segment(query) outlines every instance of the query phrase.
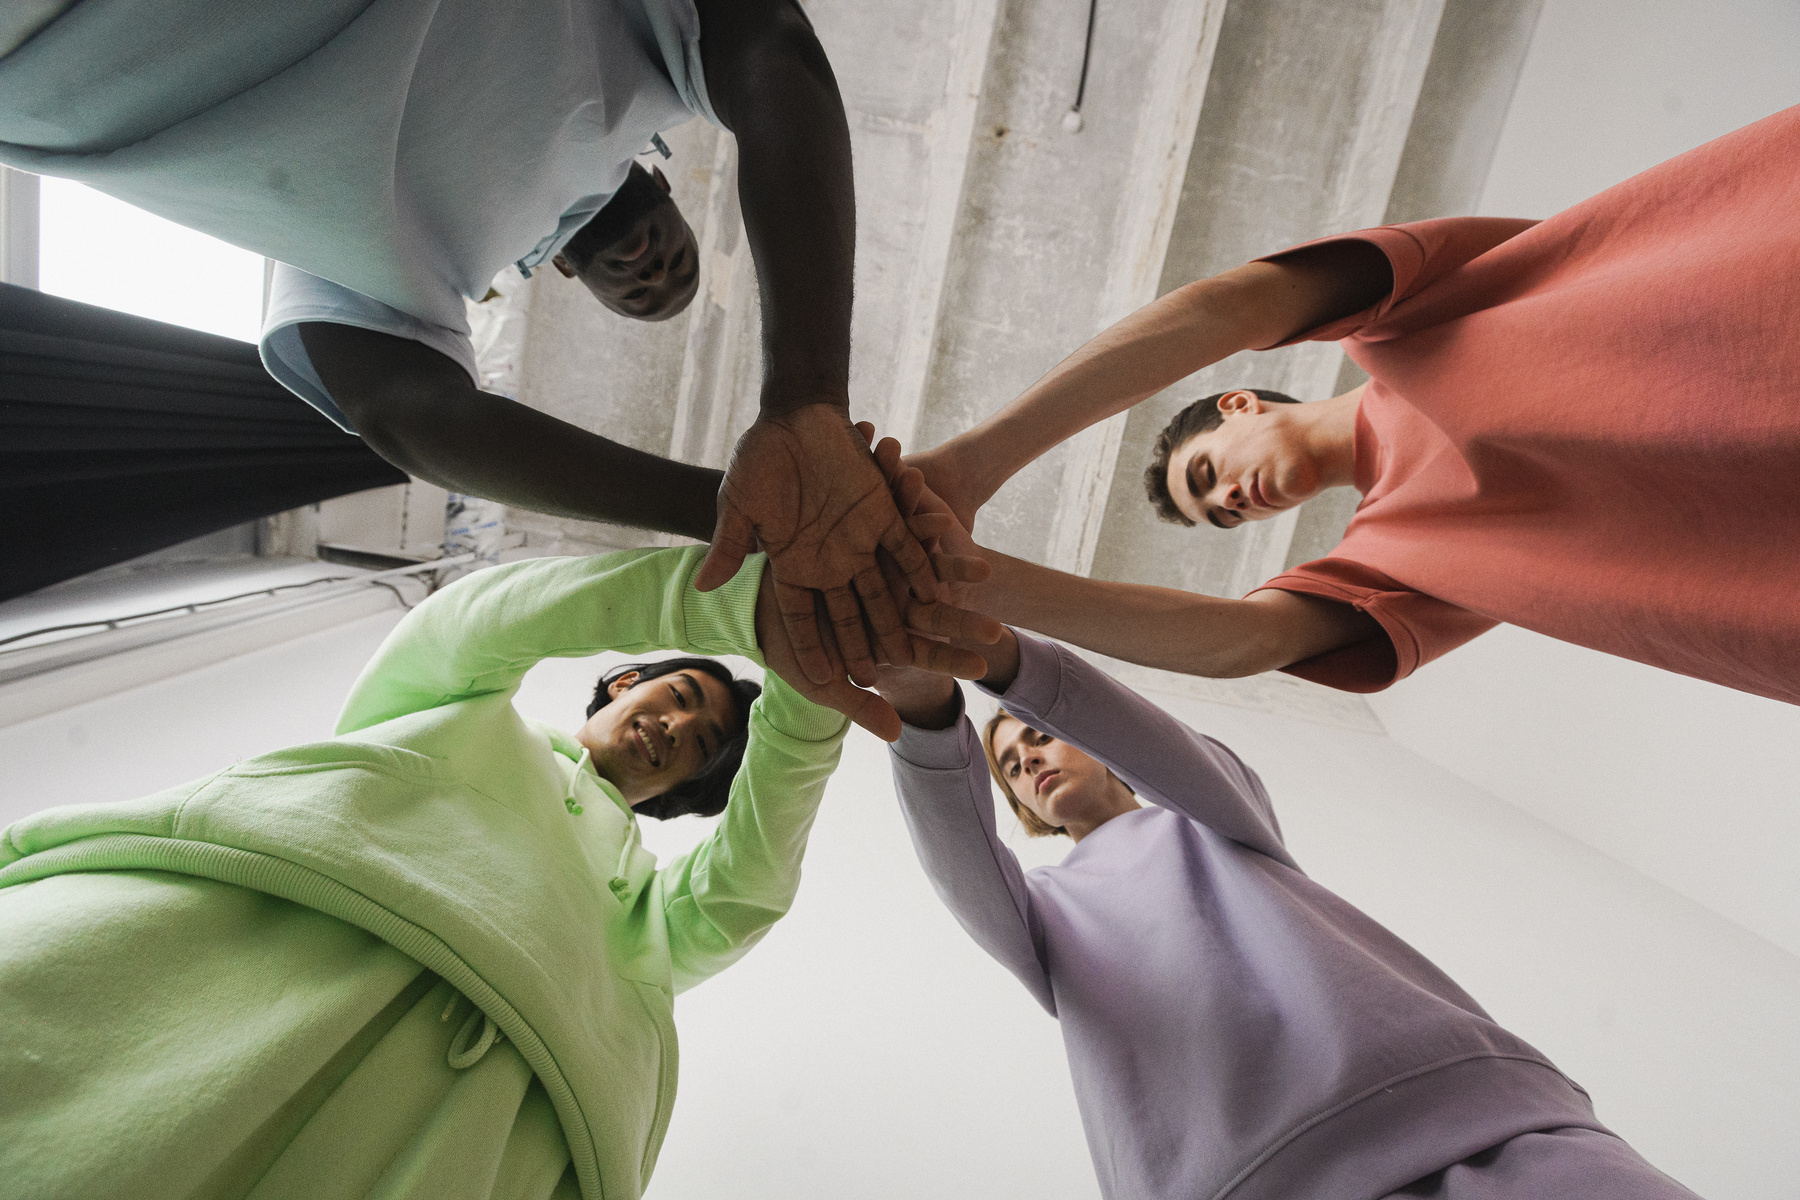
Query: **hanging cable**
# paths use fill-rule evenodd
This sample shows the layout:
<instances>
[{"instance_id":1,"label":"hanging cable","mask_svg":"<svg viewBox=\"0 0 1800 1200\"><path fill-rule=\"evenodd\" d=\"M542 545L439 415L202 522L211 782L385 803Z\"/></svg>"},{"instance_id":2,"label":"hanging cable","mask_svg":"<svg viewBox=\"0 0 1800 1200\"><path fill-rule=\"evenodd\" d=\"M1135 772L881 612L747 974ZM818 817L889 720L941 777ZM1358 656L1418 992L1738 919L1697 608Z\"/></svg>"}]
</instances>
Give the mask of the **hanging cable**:
<instances>
[{"instance_id":1,"label":"hanging cable","mask_svg":"<svg viewBox=\"0 0 1800 1200\"><path fill-rule=\"evenodd\" d=\"M1079 132L1083 126L1081 110L1085 95L1085 87L1088 78L1098 0L1090 0L1081 66L1076 97L1072 107L1063 117L1062 126L1065 131L1071 133Z\"/></svg>"}]
</instances>

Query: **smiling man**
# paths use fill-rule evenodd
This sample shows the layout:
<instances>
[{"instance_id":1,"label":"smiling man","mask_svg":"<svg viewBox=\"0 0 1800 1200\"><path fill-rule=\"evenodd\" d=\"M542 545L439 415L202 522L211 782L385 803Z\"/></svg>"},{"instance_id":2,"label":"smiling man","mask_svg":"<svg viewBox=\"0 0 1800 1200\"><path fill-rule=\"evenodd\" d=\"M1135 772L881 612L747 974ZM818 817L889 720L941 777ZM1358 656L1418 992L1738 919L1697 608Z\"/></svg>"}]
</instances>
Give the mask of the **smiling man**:
<instances>
[{"instance_id":1,"label":"smiling man","mask_svg":"<svg viewBox=\"0 0 1800 1200\"><path fill-rule=\"evenodd\" d=\"M407 472L451 489L546 513L661 530L716 542L699 586L719 587L757 546L768 550L799 667L818 685L834 673L814 615L822 601L851 676L872 683L875 655L910 662L910 645L874 552L893 554L914 591L929 601L937 586L924 550L906 528L847 413L855 210L847 123L830 64L795 0L534 0L497 6L482 0L331 0L291 4L166 0L147 24L134 5L52 0L0 17L0 163L75 180L278 261L262 335L263 360L276 378ZM465 309L509 263L528 273L552 264L625 318L662 321L683 311L698 290L698 248L662 177L633 164L665 131L697 115L734 134L742 218L760 283L764 362L760 417L724 475L629 448L478 389Z\"/></svg>"},{"instance_id":2,"label":"smiling man","mask_svg":"<svg viewBox=\"0 0 1800 1200\"><path fill-rule=\"evenodd\" d=\"M1179 288L1100 334L984 424L911 461L966 527L1007 477L1057 443L1229 355L1310 340L1338 340L1371 381L1348 394L1300 405L1277 393L1238 388L1189 405L1159 436L1145 482L1164 519L1225 529L1290 510L1330 486L1354 486L1364 498L1332 553L1277 575L1243 600L1067 576L1000 556L979 603L989 615L1145 665L1220 678L1278 669L1349 691L1377 691L1501 622L1792 704L1800 697L1800 342L1792 334L1800 299L1800 225L1792 217L1800 160L1800 108L1788 109L1655 167L1544 221L1451 217L1324 238Z\"/></svg>"}]
</instances>

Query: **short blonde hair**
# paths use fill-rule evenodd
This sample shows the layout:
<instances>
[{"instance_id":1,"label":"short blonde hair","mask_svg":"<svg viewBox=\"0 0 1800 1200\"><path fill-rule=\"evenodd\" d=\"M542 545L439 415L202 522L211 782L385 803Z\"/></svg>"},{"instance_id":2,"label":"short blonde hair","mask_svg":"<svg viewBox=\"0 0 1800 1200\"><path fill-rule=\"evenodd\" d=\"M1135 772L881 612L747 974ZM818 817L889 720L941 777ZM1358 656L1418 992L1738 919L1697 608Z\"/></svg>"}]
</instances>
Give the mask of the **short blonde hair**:
<instances>
[{"instance_id":1,"label":"short blonde hair","mask_svg":"<svg viewBox=\"0 0 1800 1200\"><path fill-rule=\"evenodd\" d=\"M1020 720L1002 708L987 722L983 734L982 743L992 778L1001 791L1014 814L1030 837L1043 837L1055 835L1069 836L1066 828L1050 825L1029 808L1020 803L1008 782L1004 777L994 747L994 734L999 723L1004 719Z\"/></svg>"}]
</instances>

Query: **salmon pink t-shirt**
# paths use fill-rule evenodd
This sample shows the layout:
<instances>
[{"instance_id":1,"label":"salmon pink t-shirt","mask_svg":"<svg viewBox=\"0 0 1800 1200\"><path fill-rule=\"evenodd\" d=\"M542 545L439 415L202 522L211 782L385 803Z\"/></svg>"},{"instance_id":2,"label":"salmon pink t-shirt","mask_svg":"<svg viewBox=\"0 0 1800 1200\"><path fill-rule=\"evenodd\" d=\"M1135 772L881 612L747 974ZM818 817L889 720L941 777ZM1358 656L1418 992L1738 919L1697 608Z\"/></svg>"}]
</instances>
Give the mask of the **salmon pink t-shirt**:
<instances>
[{"instance_id":1,"label":"salmon pink t-shirt","mask_svg":"<svg viewBox=\"0 0 1800 1200\"><path fill-rule=\"evenodd\" d=\"M1349 691L1376 691L1500 622L1790 703L1800 703L1800 106L1681 155L1540 223L1475 217L1427 221L1342 235L1377 246L1393 266L1394 290L1374 307L1291 340L1339 340L1368 375L1355 430L1356 485L1365 497L1333 553L1278 575L1264 586L1349 603L1375 617L1388 636L1294 663L1289 672Z\"/></svg>"}]
</instances>

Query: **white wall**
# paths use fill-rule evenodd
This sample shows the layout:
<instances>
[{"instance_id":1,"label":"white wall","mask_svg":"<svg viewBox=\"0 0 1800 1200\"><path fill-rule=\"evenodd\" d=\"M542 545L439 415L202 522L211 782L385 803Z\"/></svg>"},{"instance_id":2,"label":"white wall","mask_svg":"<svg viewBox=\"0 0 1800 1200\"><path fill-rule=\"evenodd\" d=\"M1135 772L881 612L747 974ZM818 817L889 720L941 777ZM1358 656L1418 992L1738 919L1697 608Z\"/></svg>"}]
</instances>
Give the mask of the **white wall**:
<instances>
[{"instance_id":1,"label":"white wall","mask_svg":"<svg viewBox=\"0 0 1800 1200\"><path fill-rule=\"evenodd\" d=\"M1501 1020L1545 1050L1593 1093L1601 1116L1661 1166L1713 1200L1758 1200L1790 1192L1800 1161L1791 1131L1800 1121L1800 960L1415 755L1394 740L1187 700L1169 700L1170 708L1236 747L1267 779L1297 857L1310 871L1439 961ZM957 1200L1019 1195L1075 1200L1096 1196L1056 1026L942 911L914 862L892 795L882 746L855 733L825 800L796 909L745 962L677 1003L683 1045L681 1095L650 1200L936 1197ZM397 614L383 614L0 731L0 821L51 803L129 798L212 770L234 759L328 733L344 691ZM604 660L550 660L528 678L518 704L528 714L574 727ZM648 845L665 857L698 841L707 823L690 818L649 830ZM1034 858L1055 857L1057 842L1033 842Z\"/></svg>"}]
</instances>

